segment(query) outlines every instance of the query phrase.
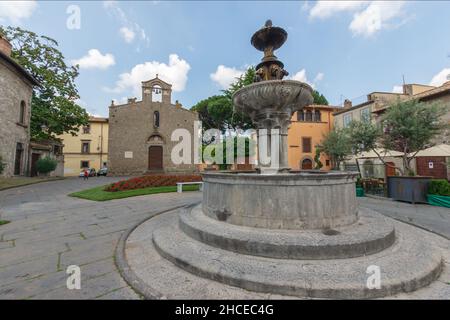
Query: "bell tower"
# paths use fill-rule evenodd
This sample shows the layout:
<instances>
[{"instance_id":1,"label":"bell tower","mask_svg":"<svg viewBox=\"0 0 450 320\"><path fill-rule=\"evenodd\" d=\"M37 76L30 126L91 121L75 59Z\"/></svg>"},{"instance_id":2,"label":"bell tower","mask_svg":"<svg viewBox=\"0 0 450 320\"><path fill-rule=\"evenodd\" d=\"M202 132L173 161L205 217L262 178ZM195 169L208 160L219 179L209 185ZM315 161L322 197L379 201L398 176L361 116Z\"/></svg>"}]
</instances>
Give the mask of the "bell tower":
<instances>
[{"instance_id":1,"label":"bell tower","mask_svg":"<svg viewBox=\"0 0 450 320\"><path fill-rule=\"evenodd\" d=\"M159 102L165 104L171 104L172 85L167 83L160 79L159 78L157 73L155 78L147 81L142 82L142 100L145 102Z\"/></svg>"}]
</instances>

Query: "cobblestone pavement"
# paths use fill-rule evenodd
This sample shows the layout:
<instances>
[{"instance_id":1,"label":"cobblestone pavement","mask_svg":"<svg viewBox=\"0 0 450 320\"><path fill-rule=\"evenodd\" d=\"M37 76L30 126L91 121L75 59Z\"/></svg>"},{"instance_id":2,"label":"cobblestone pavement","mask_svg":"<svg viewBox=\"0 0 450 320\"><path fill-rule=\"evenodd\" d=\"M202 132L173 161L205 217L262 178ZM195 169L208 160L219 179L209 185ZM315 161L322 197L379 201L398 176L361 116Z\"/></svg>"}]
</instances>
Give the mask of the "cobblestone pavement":
<instances>
[{"instance_id":1,"label":"cobblestone pavement","mask_svg":"<svg viewBox=\"0 0 450 320\"><path fill-rule=\"evenodd\" d=\"M417 226L440 235L450 240L450 209L448 208L434 206L423 204L418 204L414 205L407 203L396 201L378 199L366 197L358 198L360 206L366 207L381 213L389 217Z\"/></svg>"},{"instance_id":2,"label":"cobblestone pavement","mask_svg":"<svg viewBox=\"0 0 450 320\"><path fill-rule=\"evenodd\" d=\"M201 192L189 192L181 194L171 193L143 196L103 202L97 202L69 197L69 193L87 188L109 183L121 178L95 177L85 181L75 178L32 185L8 190L0 191L0 219L12 221L0 227L0 299L139 299L138 295L123 281L114 264L114 249L121 234L138 222L158 212L175 207L201 201ZM66 270L69 265L78 265L81 269L81 290L68 290L66 285L67 277Z\"/></svg>"}]
</instances>

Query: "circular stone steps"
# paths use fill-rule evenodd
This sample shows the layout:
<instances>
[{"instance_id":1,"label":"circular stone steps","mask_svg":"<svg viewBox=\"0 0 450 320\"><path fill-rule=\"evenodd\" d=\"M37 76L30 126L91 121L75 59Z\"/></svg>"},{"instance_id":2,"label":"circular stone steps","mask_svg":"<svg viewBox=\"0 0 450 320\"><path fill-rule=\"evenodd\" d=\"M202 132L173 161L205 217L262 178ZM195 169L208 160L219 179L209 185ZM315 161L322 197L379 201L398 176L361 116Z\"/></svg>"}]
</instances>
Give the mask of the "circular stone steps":
<instances>
[{"instance_id":1,"label":"circular stone steps","mask_svg":"<svg viewBox=\"0 0 450 320\"><path fill-rule=\"evenodd\" d=\"M192 208L183 209L180 215L180 228L189 236L204 243L218 248L243 254L273 258L290 259L333 259L350 258L372 254L386 249L395 242L395 230L392 224L384 217L365 209L360 209L360 217L359 222L352 226L342 227L331 230L281 230L254 228L233 225L213 219L203 214L200 204Z\"/></svg>"},{"instance_id":2,"label":"circular stone steps","mask_svg":"<svg viewBox=\"0 0 450 320\"><path fill-rule=\"evenodd\" d=\"M405 225L396 227L397 240L394 244L385 250L368 256L348 259L308 260L274 259L240 254L207 245L188 236L175 224L165 224L153 232L153 242L157 251L165 258L179 267L196 275L230 285L252 291L302 297L325 298L373 298L393 295L402 292L411 292L429 284L439 276L442 268L441 252L428 244L420 238L420 234L412 227ZM370 266L380 267L381 283L380 289L367 289L367 280L372 274L366 272Z\"/></svg>"}]
</instances>

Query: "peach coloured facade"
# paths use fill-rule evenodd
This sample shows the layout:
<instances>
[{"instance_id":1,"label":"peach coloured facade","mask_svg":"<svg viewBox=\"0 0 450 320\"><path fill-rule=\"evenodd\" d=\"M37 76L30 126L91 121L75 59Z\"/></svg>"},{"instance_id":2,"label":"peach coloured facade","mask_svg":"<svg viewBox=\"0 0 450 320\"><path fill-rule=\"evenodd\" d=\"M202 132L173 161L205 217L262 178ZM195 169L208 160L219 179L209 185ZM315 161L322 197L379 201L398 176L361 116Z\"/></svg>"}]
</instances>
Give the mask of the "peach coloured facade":
<instances>
[{"instance_id":1,"label":"peach coloured facade","mask_svg":"<svg viewBox=\"0 0 450 320\"><path fill-rule=\"evenodd\" d=\"M323 138L332 128L334 122L333 113L339 110L335 107L320 105L313 105L304 108L303 116L299 116L297 112L293 114L291 125L288 134L288 154L289 166L294 170L301 170L302 168L302 163L305 165L303 169L307 169L310 160L313 170L315 166L314 160L316 145L320 144ZM325 155L321 154L320 160L323 165L322 170L330 170L331 168L329 158ZM310 144L311 148L309 151L303 142L303 138L310 139L311 143ZM317 116L320 111L320 118ZM308 112L312 112L311 113L307 115Z\"/></svg>"}]
</instances>

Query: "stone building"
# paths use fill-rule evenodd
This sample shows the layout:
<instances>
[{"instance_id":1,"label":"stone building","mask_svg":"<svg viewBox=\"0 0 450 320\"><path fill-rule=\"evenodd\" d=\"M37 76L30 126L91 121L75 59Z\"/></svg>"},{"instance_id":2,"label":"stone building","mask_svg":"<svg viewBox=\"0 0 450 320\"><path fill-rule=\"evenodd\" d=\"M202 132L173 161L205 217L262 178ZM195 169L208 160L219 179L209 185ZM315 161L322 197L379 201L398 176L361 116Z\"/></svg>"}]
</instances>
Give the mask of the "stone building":
<instances>
[{"instance_id":1,"label":"stone building","mask_svg":"<svg viewBox=\"0 0 450 320\"><path fill-rule=\"evenodd\" d=\"M392 104L398 101L416 100L428 104L438 104L447 106L447 112L443 115L442 120L450 125L450 81L447 82L438 87L419 84L405 84L401 93L377 92L370 93L367 97L367 101L354 106L347 99L344 103L344 107L334 113L334 122L337 127L347 127L352 120L359 121L371 121L375 123L379 122L386 111ZM439 168L445 168L450 161L446 160L448 156L417 156L411 165L417 174L428 175L438 178L448 177L447 171ZM395 170L383 164L375 154L368 158L361 158L358 160L363 171L374 172L374 177L381 178L396 174ZM431 145L439 145L450 146L450 130L446 129L432 139ZM384 160L389 164L399 167L403 166L400 156L386 156ZM346 167L355 163L356 159L352 157L344 163ZM429 163L435 163L440 165L433 165Z\"/></svg>"},{"instance_id":2,"label":"stone building","mask_svg":"<svg viewBox=\"0 0 450 320\"><path fill-rule=\"evenodd\" d=\"M0 155L6 166L2 174L3 176L22 175L28 175L30 170L30 163L29 159L30 147L30 120L31 112L30 107L33 89L39 83L27 71L11 58L11 44L4 38L0 36Z\"/></svg>"},{"instance_id":3,"label":"stone building","mask_svg":"<svg viewBox=\"0 0 450 320\"><path fill-rule=\"evenodd\" d=\"M104 167L108 167L108 118L94 117L90 116L88 125L79 128L78 134L74 136L68 133L58 136L61 140L64 146L64 176L78 176L81 170L87 168L93 168L97 171Z\"/></svg>"},{"instance_id":4,"label":"stone building","mask_svg":"<svg viewBox=\"0 0 450 320\"><path fill-rule=\"evenodd\" d=\"M128 103L120 105L111 104L109 108L109 136L108 140L109 154L109 170L112 175L142 174L152 172L193 172L198 169L193 160L193 147L194 121L198 120L197 113L183 108L178 102L172 105L171 100L172 86L160 79L157 74L155 79L142 82L142 100L128 99ZM188 130L191 136L191 156L192 164L182 164L178 165L172 162L171 157L172 148L179 142L172 142L171 137L173 130L181 128Z\"/></svg>"}]
</instances>

